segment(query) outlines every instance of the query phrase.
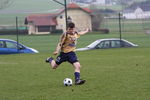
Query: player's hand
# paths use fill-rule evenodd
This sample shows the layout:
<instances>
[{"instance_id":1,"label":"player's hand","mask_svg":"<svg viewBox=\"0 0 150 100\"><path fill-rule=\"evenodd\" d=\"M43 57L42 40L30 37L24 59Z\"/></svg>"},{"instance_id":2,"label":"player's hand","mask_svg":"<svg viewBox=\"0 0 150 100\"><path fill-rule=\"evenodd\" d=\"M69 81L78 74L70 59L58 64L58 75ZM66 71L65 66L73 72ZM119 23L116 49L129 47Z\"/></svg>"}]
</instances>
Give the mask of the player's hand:
<instances>
[{"instance_id":1,"label":"player's hand","mask_svg":"<svg viewBox=\"0 0 150 100\"><path fill-rule=\"evenodd\" d=\"M85 31L87 32L85 33L90 32L90 29L88 27Z\"/></svg>"},{"instance_id":2,"label":"player's hand","mask_svg":"<svg viewBox=\"0 0 150 100\"><path fill-rule=\"evenodd\" d=\"M57 55L58 53L59 52L55 51L54 50L53 55Z\"/></svg>"}]
</instances>

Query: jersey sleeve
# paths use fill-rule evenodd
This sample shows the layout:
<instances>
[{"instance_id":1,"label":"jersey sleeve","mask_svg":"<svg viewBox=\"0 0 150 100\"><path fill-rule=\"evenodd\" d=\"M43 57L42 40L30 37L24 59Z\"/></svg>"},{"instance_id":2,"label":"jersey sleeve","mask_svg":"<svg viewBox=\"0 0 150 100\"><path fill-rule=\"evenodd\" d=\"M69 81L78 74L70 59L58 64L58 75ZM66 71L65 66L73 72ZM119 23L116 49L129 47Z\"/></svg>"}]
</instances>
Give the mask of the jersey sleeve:
<instances>
[{"instance_id":1,"label":"jersey sleeve","mask_svg":"<svg viewBox=\"0 0 150 100\"><path fill-rule=\"evenodd\" d=\"M80 38L80 34L77 33L79 32L76 32L77 36L77 38Z\"/></svg>"}]
</instances>

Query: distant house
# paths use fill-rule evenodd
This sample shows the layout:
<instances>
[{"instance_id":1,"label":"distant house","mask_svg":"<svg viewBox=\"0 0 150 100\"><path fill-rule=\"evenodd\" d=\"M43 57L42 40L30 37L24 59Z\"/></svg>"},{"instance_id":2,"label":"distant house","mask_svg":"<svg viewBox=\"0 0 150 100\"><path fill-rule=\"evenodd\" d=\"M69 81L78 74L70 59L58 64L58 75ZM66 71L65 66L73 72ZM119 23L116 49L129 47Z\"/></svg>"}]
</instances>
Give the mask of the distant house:
<instances>
[{"instance_id":1,"label":"distant house","mask_svg":"<svg viewBox=\"0 0 150 100\"><path fill-rule=\"evenodd\" d=\"M150 2L148 1L149 2L145 2L138 4L131 5L131 6L123 11L123 17L127 19L141 19L150 18Z\"/></svg>"},{"instance_id":2,"label":"distant house","mask_svg":"<svg viewBox=\"0 0 150 100\"><path fill-rule=\"evenodd\" d=\"M28 34L47 34L56 29L57 23L56 18L56 14L38 14L34 15L30 15L26 17L25 22L25 23L28 27Z\"/></svg>"},{"instance_id":3,"label":"distant house","mask_svg":"<svg viewBox=\"0 0 150 100\"><path fill-rule=\"evenodd\" d=\"M70 2L82 3L87 4L92 4L90 3L98 4L102 4L103 5L107 3L105 2L109 0L70 0Z\"/></svg>"},{"instance_id":4,"label":"distant house","mask_svg":"<svg viewBox=\"0 0 150 100\"><path fill-rule=\"evenodd\" d=\"M27 16L25 20L25 24L28 26L28 33L31 34L47 34L52 32L53 31L62 29L65 33L66 26L65 21L65 12L63 8L61 11L55 14L39 14L31 15ZM82 8L76 4L74 3L72 3L67 5L67 10L68 20L69 20L75 23L77 28L79 29L77 30L84 30L86 28L90 28L88 29L92 30L91 17L92 17L91 14L91 10L87 8Z\"/></svg>"},{"instance_id":5,"label":"distant house","mask_svg":"<svg viewBox=\"0 0 150 100\"><path fill-rule=\"evenodd\" d=\"M82 8L76 4L72 3L73 4L70 4L66 7L68 8L67 11L68 17L71 21L75 23L77 28L79 29L77 30L84 30L86 28L90 28L88 29L92 30L92 26L91 19L92 15L91 17L91 10L87 8ZM63 29L65 31L66 28L65 23L65 13L63 9L58 15L57 17L57 21L58 25L57 24L57 29Z\"/></svg>"}]
</instances>

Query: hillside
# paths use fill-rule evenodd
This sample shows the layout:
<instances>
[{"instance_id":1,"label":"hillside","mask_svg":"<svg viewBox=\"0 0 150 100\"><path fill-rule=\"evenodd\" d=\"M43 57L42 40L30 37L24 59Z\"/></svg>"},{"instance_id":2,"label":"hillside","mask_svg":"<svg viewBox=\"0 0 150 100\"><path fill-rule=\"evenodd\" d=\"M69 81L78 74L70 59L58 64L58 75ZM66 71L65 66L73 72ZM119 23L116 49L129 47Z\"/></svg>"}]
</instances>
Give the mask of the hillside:
<instances>
[{"instance_id":1,"label":"hillside","mask_svg":"<svg viewBox=\"0 0 150 100\"><path fill-rule=\"evenodd\" d=\"M24 13L28 13L43 12L47 12L52 9L57 9L61 7L62 6L58 4L51 0L23 0L25 1L19 0L13 0L11 5L8 7L4 9L0 10L0 13L3 14L7 14L14 13L12 14L17 13L15 14Z\"/></svg>"},{"instance_id":2,"label":"hillside","mask_svg":"<svg viewBox=\"0 0 150 100\"><path fill-rule=\"evenodd\" d=\"M15 19L17 15L19 22L20 25L24 25L24 20L27 15L35 13L49 13L56 10L57 9L61 8L63 6L59 4L58 4L55 2L51 0L12 0L12 4L8 7L4 9L0 9L0 25L3 25L1 26L5 25L14 26L15 24Z\"/></svg>"},{"instance_id":3,"label":"hillside","mask_svg":"<svg viewBox=\"0 0 150 100\"><path fill-rule=\"evenodd\" d=\"M35 13L40 12L40 13L44 12L42 13L48 12L53 9L57 9L63 6L57 3L52 0L11 0L12 2L12 4L8 7L2 10L0 10L0 14L7 14L14 13L12 14L17 13ZM144 0L132 0L134 1L138 1L136 2L142 1L146 1ZM62 0L58 0L62 2L64 1ZM66 0L68 1L70 0ZM117 3L117 0L116 1Z\"/></svg>"},{"instance_id":4,"label":"hillside","mask_svg":"<svg viewBox=\"0 0 150 100\"><path fill-rule=\"evenodd\" d=\"M64 7L63 6L57 3L52 0L11 0L12 2L12 4L8 7L4 9L0 9L0 25L14 25L15 23L15 17L18 16L19 18L19 23L23 25L24 25L24 20L27 15L35 13L50 13L56 11L56 10L62 8L60 7ZM96 8L103 9L107 9L105 8L111 9L118 10L122 9L122 6L120 5L115 5L113 6L99 6ZM135 0L138 1L146 1L144 0ZM63 0L58 0L61 1L63 2Z\"/></svg>"},{"instance_id":5,"label":"hillside","mask_svg":"<svg viewBox=\"0 0 150 100\"><path fill-rule=\"evenodd\" d=\"M63 6L57 3L52 0L9 0L12 1L12 4L8 7L4 9L0 10L0 14L13 14L28 13L42 13L51 12L55 9L58 9ZM121 5L116 5L112 6L106 6L106 8L112 9L111 8L116 10L117 7L119 7L119 8L123 6ZM146 0L131 0L135 2L145 1ZM105 6L100 5L100 6L97 7L99 8L105 8ZM111 1L117 2L120 0L113 0ZM60 1L63 3L63 0L57 0ZM70 0L66 0L68 1Z\"/></svg>"}]
</instances>

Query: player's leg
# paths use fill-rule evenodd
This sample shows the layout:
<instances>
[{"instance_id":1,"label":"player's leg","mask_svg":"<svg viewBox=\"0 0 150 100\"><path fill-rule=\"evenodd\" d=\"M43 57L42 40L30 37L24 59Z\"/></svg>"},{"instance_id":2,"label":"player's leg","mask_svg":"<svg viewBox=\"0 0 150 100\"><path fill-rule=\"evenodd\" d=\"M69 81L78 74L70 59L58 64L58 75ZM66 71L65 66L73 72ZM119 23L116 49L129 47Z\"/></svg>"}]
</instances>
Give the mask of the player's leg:
<instances>
[{"instance_id":1,"label":"player's leg","mask_svg":"<svg viewBox=\"0 0 150 100\"><path fill-rule=\"evenodd\" d=\"M75 69L74 75L75 77L75 83L76 85L80 85L85 83L85 80L81 80L80 77L80 70L81 66L79 62L75 62L74 64L73 62L73 65Z\"/></svg>"},{"instance_id":2,"label":"player's leg","mask_svg":"<svg viewBox=\"0 0 150 100\"><path fill-rule=\"evenodd\" d=\"M51 67L54 69L56 69L61 63L66 61L67 59L66 58L66 54L62 52L58 55L60 56L57 56L56 61L51 57L47 58L46 61L46 62L50 63Z\"/></svg>"},{"instance_id":3,"label":"player's leg","mask_svg":"<svg viewBox=\"0 0 150 100\"><path fill-rule=\"evenodd\" d=\"M79 62L75 53L76 52L70 52L69 54L68 52L69 60L68 61L74 66L74 70L75 82L76 85L80 85L86 82L84 81L86 80L81 80L80 77L80 70L81 66Z\"/></svg>"},{"instance_id":4,"label":"player's leg","mask_svg":"<svg viewBox=\"0 0 150 100\"><path fill-rule=\"evenodd\" d=\"M52 68L52 69L56 69L58 66L55 61L52 57L50 57L46 59L46 62L49 63Z\"/></svg>"},{"instance_id":5,"label":"player's leg","mask_svg":"<svg viewBox=\"0 0 150 100\"><path fill-rule=\"evenodd\" d=\"M74 64L73 62L74 69L75 67L75 72L81 73L80 72L80 70L81 66L79 62L75 62Z\"/></svg>"}]
</instances>

